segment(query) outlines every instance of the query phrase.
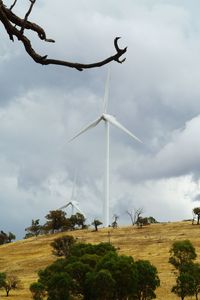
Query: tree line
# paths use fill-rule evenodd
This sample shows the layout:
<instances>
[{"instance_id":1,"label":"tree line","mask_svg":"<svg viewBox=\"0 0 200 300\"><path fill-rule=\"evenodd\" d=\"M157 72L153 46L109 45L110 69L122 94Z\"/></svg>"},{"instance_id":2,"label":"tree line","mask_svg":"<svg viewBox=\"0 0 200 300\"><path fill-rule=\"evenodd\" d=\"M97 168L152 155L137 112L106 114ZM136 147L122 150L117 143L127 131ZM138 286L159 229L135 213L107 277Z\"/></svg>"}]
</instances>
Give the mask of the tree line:
<instances>
[{"instance_id":1,"label":"tree line","mask_svg":"<svg viewBox=\"0 0 200 300\"><path fill-rule=\"evenodd\" d=\"M85 224L86 220L83 214L79 213L74 214L69 217L67 217L65 212L61 210L51 210L45 217L47 221L42 225L40 223L40 219L32 220L30 227L25 228L26 233L25 238L27 238L40 235L41 234L45 234L50 233L52 234L56 232L69 231L77 229L82 229L87 228L87 225Z\"/></svg>"}]
</instances>

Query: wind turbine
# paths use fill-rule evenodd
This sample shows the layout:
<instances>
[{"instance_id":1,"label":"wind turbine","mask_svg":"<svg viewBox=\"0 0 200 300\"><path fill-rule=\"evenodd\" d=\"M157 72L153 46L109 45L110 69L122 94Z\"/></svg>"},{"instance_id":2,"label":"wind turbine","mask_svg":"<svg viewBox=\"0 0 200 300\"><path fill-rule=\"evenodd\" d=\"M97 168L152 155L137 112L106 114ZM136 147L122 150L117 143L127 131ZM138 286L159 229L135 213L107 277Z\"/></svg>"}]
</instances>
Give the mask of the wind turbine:
<instances>
[{"instance_id":1,"label":"wind turbine","mask_svg":"<svg viewBox=\"0 0 200 300\"><path fill-rule=\"evenodd\" d=\"M85 216L83 212L79 209L78 204L80 203L76 202L78 201L72 200L65 205L59 208L59 210L61 210L70 206L72 207L72 213L70 214L74 215L74 211L75 209L84 216Z\"/></svg>"},{"instance_id":2,"label":"wind turbine","mask_svg":"<svg viewBox=\"0 0 200 300\"><path fill-rule=\"evenodd\" d=\"M105 184L104 191L104 203L103 207L104 213L104 226L107 227L109 226L109 164L110 166L109 159L109 148L110 140L109 142L110 137L109 134L110 128L110 124L112 124L126 133L134 139L139 142L142 143L142 141L126 128L121 124L119 123L115 117L107 113L108 96L109 92L110 73L109 69L108 73L105 89L103 105L103 112L98 119L95 120L89 124L85 127L73 137L68 141L70 142L88 130L95 127L102 121L104 122L105 126L105 142L106 146L105 165L105 181L104 186Z\"/></svg>"},{"instance_id":3,"label":"wind turbine","mask_svg":"<svg viewBox=\"0 0 200 300\"><path fill-rule=\"evenodd\" d=\"M78 205L79 204L78 201L75 200L76 196L75 198L75 194L76 178L76 173L75 173L73 185L71 197L69 202L65 205L59 208L59 210L61 210L70 206L71 206L71 214L74 215L74 211L76 210L77 211L83 215L85 218L85 215L80 209Z\"/></svg>"}]
</instances>

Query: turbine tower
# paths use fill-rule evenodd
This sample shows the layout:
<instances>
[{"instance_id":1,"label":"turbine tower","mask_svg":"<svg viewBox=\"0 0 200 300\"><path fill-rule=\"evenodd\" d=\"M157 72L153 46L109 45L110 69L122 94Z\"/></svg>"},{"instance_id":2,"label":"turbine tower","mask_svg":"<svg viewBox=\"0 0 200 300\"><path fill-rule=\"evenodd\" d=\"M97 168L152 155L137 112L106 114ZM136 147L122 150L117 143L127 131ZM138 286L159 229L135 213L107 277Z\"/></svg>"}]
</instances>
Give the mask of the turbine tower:
<instances>
[{"instance_id":1,"label":"turbine tower","mask_svg":"<svg viewBox=\"0 0 200 300\"><path fill-rule=\"evenodd\" d=\"M110 141L109 142L110 136L109 132L110 130L110 124L112 124L126 133L134 139L139 142L142 143L142 141L126 128L121 124L119 123L115 117L109 114L107 114L108 96L109 91L110 73L110 69L108 72L105 89L103 107L103 112L101 116L97 119L89 124L85 127L73 137L68 141L70 142L88 130L95 127L102 121L104 122L105 126L105 148L106 146L105 153L106 151L105 160L105 169L104 196L103 208L104 212L104 226L107 227L109 226L109 167L110 163L109 161L110 153L109 149Z\"/></svg>"}]
</instances>

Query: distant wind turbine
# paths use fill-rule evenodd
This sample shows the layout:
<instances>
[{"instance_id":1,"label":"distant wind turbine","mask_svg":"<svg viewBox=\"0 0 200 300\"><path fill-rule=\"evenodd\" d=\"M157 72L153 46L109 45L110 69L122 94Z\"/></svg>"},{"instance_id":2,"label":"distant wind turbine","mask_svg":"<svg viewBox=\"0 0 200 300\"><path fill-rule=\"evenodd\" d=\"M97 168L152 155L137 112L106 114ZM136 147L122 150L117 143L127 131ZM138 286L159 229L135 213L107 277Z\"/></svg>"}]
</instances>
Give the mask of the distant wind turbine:
<instances>
[{"instance_id":1,"label":"distant wind turbine","mask_svg":"<svg viewBox=\"0 0 200 300\"><path fill-rule=\"evenodd\" d=\"M79 205L78 201L75 200L75 194L76 178L76 173L75 173L73 185L71 197L69 202L65 205L59 208L59 210L61 210L69 207L70 205L71 207L71 214L74 215L75 210L82 214L85 218L85 215L80 209L78 205Z\"/></svg>"},{"instance_id":2,"label":"distant wind turbine","mask_svg":"<svg viewBox=\"0 0 200 300\"><path fill-rule=\"evenodd\" d=\"M101 116L97 119L85 127L72 138L68 141L70 142L88 130L95 127L102 121L104 121L105 125L105 130L106 150L105 171L105 182L104 193L105 191L104 200L104 226L108 227L109 225L109 133L110 123L115 126L122 130L134 139L141 143L142 143L142 141L117 121L115 117L107 113L108 98L109 90L110 74L110 70L109 70L106 83L104 97L103 108L103 112Z\"/></svg>"}]
</instances>

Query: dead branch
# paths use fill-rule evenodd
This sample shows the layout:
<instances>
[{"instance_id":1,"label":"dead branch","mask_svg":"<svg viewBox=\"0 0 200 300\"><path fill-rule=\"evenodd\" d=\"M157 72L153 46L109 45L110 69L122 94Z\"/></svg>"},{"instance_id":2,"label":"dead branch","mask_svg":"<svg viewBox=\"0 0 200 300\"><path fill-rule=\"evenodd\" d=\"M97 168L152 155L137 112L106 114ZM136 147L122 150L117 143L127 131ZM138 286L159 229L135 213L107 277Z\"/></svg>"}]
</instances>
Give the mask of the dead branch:
<instances>
[{"instance_id":1,"label":"dead branch","mask_svg":"<svg viewBox=\"0 0 200 300\"><path fill-rule=\"evenodd\" d=\"M8 34L10 39L14 42L14 36L24 45L26 51L33 60L37 63L44 65L57 65L64 66L76 69L80 71L91 68L100 67L114 61L121 63L125 62L125 58L121 59L121 57L127 52L127 47L121 49L118 44L120 37L116 37L114 40L115 54L107 58L100 61L88 64L81 63L77 63L63 60L53 59L48 58L48 55L41 55L36 52L32 46L31 41L25 34L25 30L29 30L36 33L40 39L46 42L55 42L54 40L46 37L45 31L42 27L35 23L29 21L28 19L31 14L34 5L37 0L30 0L30 5L28 10L24 17L25 18L21 18L15 14L14 14L12 10L16 4L18 0L14 0L14 1L10 8L7 8L3 1L4 0L0 0L0 20L4 26L4 27Z\"/></svg>"}]
</instances>

